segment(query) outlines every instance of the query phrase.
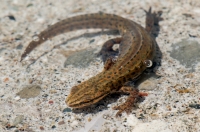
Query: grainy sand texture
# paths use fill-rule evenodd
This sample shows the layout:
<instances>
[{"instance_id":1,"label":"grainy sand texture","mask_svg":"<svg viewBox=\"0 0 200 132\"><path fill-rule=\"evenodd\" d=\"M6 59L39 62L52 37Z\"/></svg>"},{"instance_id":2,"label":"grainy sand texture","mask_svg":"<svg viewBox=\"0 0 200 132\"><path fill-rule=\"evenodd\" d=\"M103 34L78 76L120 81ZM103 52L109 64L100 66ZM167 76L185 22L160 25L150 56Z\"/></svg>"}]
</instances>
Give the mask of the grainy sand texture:
<instances>
[{"instance_id":1,"label":"grainy sand texture","mask_svg":"<svg viewBox=\"0 0 200 132\"><path fill-rule=\"evenodd\" d=\"M40 131L49 132L200 132L200 62L200 0L83 0L1 0L0 5L0 132L18 132L22 131L31 132L36 132ZM153 11L162 11L162 21L159 22L159 30L156 39L162 53L161 65L155 70L156 76L147 74L143 75L135 87L139 88L140 91L148 93L148 96L138 103L136 108L128 115L124 112L121 117L115 118L116 111L111 108L122 103L127 99L128 95L110 95L95 105L87 108L75 110L69 107L65 104L65 100L72 87L94 76L103 70L103 63L100 57L97 55L103 43L111 38L119 35L113 31L92 29L75 31L63 34L47 41L30 53L21 63L20 58L26 47L34 38L34 36L55 23L66 18L83 14L102 12L116 14L139 23L144 27L146 14L144 11L149 9L150 6Z\"/></svg>"}]
</instances>

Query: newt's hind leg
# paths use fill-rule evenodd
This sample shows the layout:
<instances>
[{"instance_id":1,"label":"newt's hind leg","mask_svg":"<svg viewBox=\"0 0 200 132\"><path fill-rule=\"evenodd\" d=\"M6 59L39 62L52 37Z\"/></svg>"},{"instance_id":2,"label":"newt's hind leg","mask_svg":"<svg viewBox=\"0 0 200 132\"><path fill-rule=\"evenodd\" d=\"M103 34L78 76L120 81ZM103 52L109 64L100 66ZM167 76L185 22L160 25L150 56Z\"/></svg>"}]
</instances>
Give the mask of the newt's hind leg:
<instances>
[{"instance_id":1,"label":"newt's hind leg","mask_svg":"<svg viewBox=\"0 0 200 132\"><path fill-rule=\"evenodd\" d=\"M149 95L147 93L139 92L139 90L129 86L123 86L119 91L126 93L129 93L129 96L125 103L124 103L121 105L113 107L114 110L119 110L116 115L116 117L120 116L124 111L128 114L130 113L135 105L135 104L138 100L139 97L145 96Z\"/></svg>"},{"instance_id":2,"label":"newt's hind leg","mask_svg":"<svg viewBox=\"0 0 200 132\"><path fill-rule=\"evenodd\" d=\"M102 57L102 59L105 65L104 66L104 70L108 70L116 61L117 59L116 55L117 57L118 52L114 50L113 51L113 46L116 44L121 44L119 43L123 40L122 39L121 37L116 37L118 38L111 39L105 42L102 47L101 51L99 53Z\"/></svg>"}]
</instances>

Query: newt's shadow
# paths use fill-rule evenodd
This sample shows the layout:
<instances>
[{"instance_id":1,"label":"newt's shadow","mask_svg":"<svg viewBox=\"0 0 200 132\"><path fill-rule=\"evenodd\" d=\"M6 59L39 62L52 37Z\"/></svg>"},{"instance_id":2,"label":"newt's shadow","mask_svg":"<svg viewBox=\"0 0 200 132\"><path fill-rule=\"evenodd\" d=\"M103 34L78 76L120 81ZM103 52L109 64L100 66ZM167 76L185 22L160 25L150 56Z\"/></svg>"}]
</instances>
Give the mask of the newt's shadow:
<instances>
[{"instance_id":1,"label":"newt's shadow","mask_svg":"<svg viewBox=\"0 0 200 132\"><path fill-rule=\"evenodd\" d=\"M154 23L153 24L151 31L151 36L155 39L156 45L156 54L153 61L154 61L154 63L152 67L147 69L147 71L150 69L154 69L155 72L156 70L160 65L161 67L162 52L161 52L159 47L156 41L156 37L158 37L160 30L159 22L162 21L161 14L162 16L162 11L155 12L151 12L151 6L149 10L149 11L144 10L146 13L146 26L147 28L149 24L147 23L150 22L153 20Z\"/></svg>"},{"instance_id":2,"label":"newt's shadow","mask_svg":"<svg viewBox=\"0 0 200 132\"><path fill-rule=\"evenodd\" d=\"M27 69L36 62L42 57L49 53L50 52L54 51L53 50L61 48L61 46L66 45L67 45L68 42L82 38L82 37L87 38L91 38L96 36L105 35L119 35L119 31L117 30L106 30L104 31L105 30L91 33L85 33L71 38L61 43L54 46L50 50L45 52L35 59L33 60L32 61L28 66L27 64Z\"/></svg>"},{"instance_id":3,"label":"newt's shadow","mask_svg":"<svg viewBox=\"0 0 200 132\"><path fill-rule=\"evenodd\" d=\"M106 97L95 104L82 108L76 108L71 111L74 113L79 114L81 113L86 114L90 113L91 115L91 113L95 114L101 111L109 109L108 108L107 106L110 104L117 102L117 101L120 97L123 94L123 95L127 95L128 97L128 94L123 93L122 94L118 93L114 93L112 94L111 94L107 96ZM143 101L144 101L145 98L143 97L139 97L137 100L137 104L134 104L134 105L133 109L137 109L138 108L137 105L138 104ZM111 107L111 108L117 105L115 103L115 105ZM117 110L114 111L117 112Z\"/></svg>"},{"instance_id":4,"label":"newt's shadow","mask_svg":"<svg viewBox=\"0 0 200 132\"><path fill-rule=\"evenodd\" d=\"M95 104L82 108L76 108L71 111L74 113L79 114L83 113L84 114L90 114L88 113L92 114L91 113L95 114L101 111L108 109L107 105L108 107L108 105L113 103L117 101L118 98L119 100L120 95L118 94L111 94L113 95L109 95Z\"/></svg>"}]
</instances>

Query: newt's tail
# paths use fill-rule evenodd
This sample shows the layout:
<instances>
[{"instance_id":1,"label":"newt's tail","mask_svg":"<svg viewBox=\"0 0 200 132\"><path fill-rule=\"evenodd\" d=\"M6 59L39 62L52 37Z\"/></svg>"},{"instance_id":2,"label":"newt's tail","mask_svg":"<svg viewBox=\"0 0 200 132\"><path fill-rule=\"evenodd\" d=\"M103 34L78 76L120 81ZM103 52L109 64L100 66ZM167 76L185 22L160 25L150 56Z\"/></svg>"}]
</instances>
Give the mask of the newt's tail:
<instances>
[{"instance_id":1,"label":"newt's tail","mask_svg":"<svg viewBox=\"0 0 200 132\"><path fill-rule=\"evenodd\" d=\"M65 19L50 26L50 27L43 31L38 35L37 34L37 39L32 41L25 50L21 57L21 61L35 48L40 45L47 40L56 36L60 34L76 30L81 29L97 28L104 29L118 29L118 26L120 26L127 23L124 22L128 21L126 19L116 15L112 14L108 14L100 12L101 13L88 14L77 16ZM117 22L119 23L116 23Z\"/></svg>"}]
</instances>

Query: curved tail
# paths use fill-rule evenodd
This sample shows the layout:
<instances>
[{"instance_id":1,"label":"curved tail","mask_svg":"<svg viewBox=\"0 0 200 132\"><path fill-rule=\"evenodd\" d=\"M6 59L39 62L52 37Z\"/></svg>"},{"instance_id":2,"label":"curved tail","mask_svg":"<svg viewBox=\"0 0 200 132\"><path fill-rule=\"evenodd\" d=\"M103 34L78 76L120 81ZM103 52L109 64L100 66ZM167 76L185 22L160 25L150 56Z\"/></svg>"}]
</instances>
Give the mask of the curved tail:
<instances>
[{"instance_id":1,"label":"curved tail","mask_svg":"<svg viewBox=\"0 0 200 132\"><path fill-rule=\"evenodd\" d=\"M124 20L127 20L124 18L111 14L106 14L101 12L99 13L82 15L69 18L68 18L56 23L40 33L37 37L38 37L38 39L34 41L34 40L28 45L21 57L21 61L35 48L47 40L60 34L76 30L81 29L97 28L106 29L117 29L121 30L117 27L120 25L120 26L124 24Z\"/></svg>"}]
</instances>

